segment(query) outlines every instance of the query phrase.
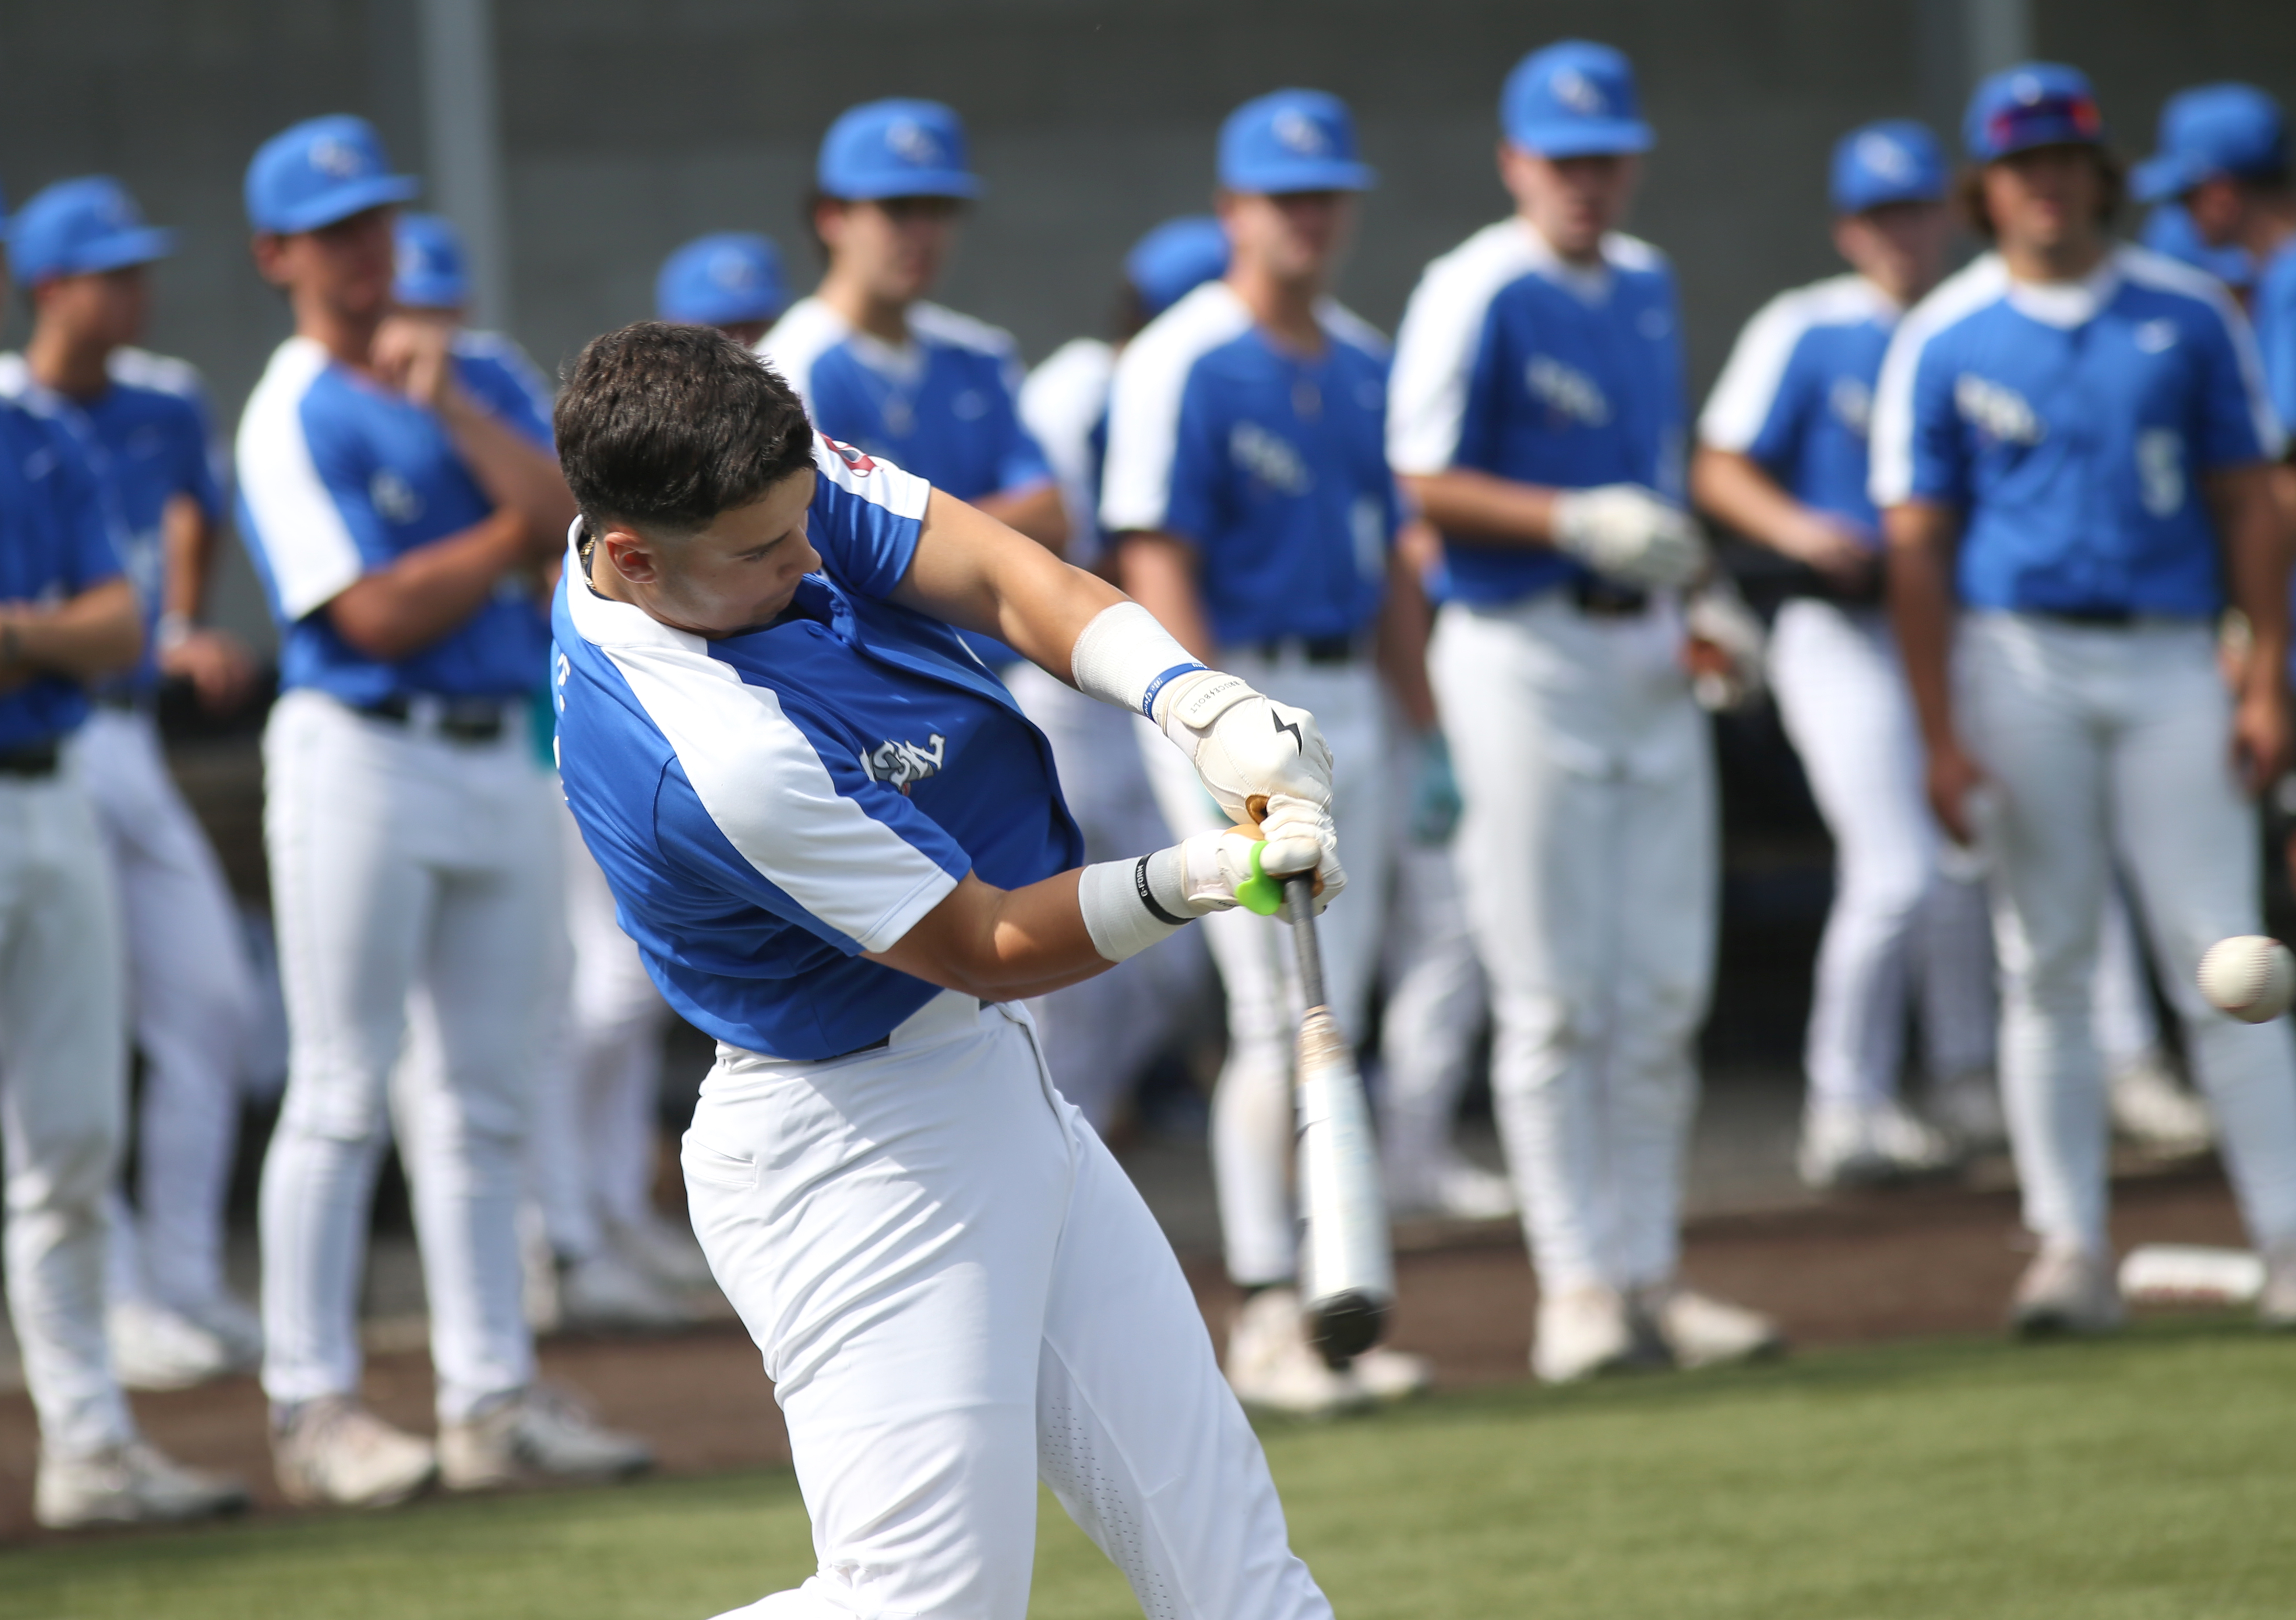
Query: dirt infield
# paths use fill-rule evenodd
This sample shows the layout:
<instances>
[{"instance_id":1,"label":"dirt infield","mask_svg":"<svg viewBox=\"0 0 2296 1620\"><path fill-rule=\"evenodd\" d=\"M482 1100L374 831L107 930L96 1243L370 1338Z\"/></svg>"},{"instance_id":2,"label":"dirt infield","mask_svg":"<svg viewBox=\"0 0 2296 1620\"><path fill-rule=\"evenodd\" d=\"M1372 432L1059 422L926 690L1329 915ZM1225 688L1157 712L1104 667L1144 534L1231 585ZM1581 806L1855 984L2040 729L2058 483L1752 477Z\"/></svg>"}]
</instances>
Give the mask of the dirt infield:
<instances>
[{"instance_id":1,"label":"dirt infield","mask_svg":"<svg viewBox=\"0 0 2296 1620\"><path fill-rule=\"evenodd\" d=\"M1685 1271L1697 1284L1779 1313L1797 1344L1814 1346L1994 1330L2021 1261L2011 1195L1945 1188L1868 1196L1780 1214L1714 1217L1691 1226ZM753 1346L731 1325L657 1340L550 1340L542 1350L545 1374L586 1392L611 1421L650 1436L669 1473L703 1473L786 1462L788 1443ZM1456 1387L1525 1378L1533 1288L1521 1249L1508 1227L1432 1234L1398 1255L1400 1293L1393 1342L1432 1357L1442 1386ZM186 1461L236 1471L256 1488L259 1511L284 1511L267 1465L261 1393L244 1377L199 1390L135 1397L137 1412L155 1442ZM2239 1223L2219 1176L2198 1172L2124 1183L2116 1191L2116 1238L2124 1246L2150 1241L2239 1244ZM36 1436L29 1402L20 1395L0 1398L0 1541L37 1537L29 1512ZM427 1358L419 1352L378 1355L370 1361L366 1392L378 1411L418 1431L430 1428L431 1388ZM1209 1260L1189 1267L1209 1320L1224 1325L1233 1293Z\"/></svg>"}]
</instances>

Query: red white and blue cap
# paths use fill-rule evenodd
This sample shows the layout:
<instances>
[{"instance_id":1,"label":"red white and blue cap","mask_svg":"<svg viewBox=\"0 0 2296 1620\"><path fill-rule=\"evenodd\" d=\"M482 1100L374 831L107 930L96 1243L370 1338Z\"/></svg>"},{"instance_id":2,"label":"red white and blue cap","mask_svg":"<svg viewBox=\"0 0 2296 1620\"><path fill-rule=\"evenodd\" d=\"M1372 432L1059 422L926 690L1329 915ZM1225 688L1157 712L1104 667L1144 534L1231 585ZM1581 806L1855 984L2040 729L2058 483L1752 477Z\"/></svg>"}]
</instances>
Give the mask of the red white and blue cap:
<instances>
[{"instance_id":1,"label":"red white and blue cap","mask_svg":"<svg viewBox=\"0 0 2296 1620\"><path fill-rule=\"evenodd\" d=\"M175 233L149 226L130 193L115 178L98 175L56 182L32 196L15 217L10 230L11 263L15 280L27 286L55 277L103 272L151 262L173 252Z\"/></svg>"},{"instance_id":2,"label":"red white and blue cap","mask_svg":"<svg viewBox=\"0 0 2296 1620\"><path fill-rule=\"evenodd\" d=\"M842 200L863 201L906 196L978 197L983 187L970 169L967 141L963 123L954 110L940 103L907 99L889 99L861 104L843 112L826 132L816 160L816 185L824 194Z\"/></svg>"},{"instance_id":3,"label":"red white and blue cap","mask_svg":"<svg viewBox=\"0 0 2296 1620\"><path fill-rule=\"evenodd\" d=\"M1359 160L1355 125L1344 102L1324 91L1283 89L1249 101L1232 112L1223 124L1218 142L1218 178L1220 185L1233 192L1274 194L1323 191L1365 191L1375 183L1375 172Z\"/></svg>"},{"instance_id":4,"label":"red white and blue cap","mask_svg":"<svg viewBox=\"0 0 2296 1620\"><path fill-rule=\"evenodd\" d=\"M655 314L660 320L684 325L718 326L776 319L789 303L780 256L773 242L756 233L718 233L701 236L679 247L665 260L658 274L655 288Z\"/></svg>"},{"instance_id":5,"label":"red white and blue cap","mask_svg":"<svg viewBox=\"0 0 2296 1620\"><path fill-rule=\"evenodd\" d=\"M2290 166L2286 124L2280 104L2265 91L2247 84L2227 82L2181 91L2164 105L2159 123L2158 152L2135 168L2131 188L2137 200L2151 202L2181 196L2211 177L2267 177L2285 176Z\"/></svg>"},{"instance_id":6,"label":"red white and blue cap","mask_svg":"<svg viewBox=\"0 0 2296 1620\"><path fill-rule=\"evenodd\" d=\"M1229 243L1218 221L1210 216L1185 216L1166 221L1145 234L1125 258L1125 274L1148 318L1152 318L1199 285L1226 274L1229 259Z\"/></svg>"},{"instance_id":7,"label":"red white and blue cap","mask_svg":"<svg viewBox=\"0 0 2296 1620\"><path fill-rule=\"evenodd\" d=\"M1584 40L1563 40L1526 55L1509 74L1502 92L1499 114L1506 139L1514 145L1549 158L1635 153L1649 150L1656 141L1652 128L1641 117L1636 84L1629 59L1612 46Z\"/></svg>"},{"instance_id":8,"label":"red white and blue cap","mask_svg":"<svg viewBox=\"0 0 2296 1620\"><path fill-rule=\"evenodd\" d=\"M1915 120L1896 119L1866 124L1844 135L1833 150L1830 172L1830 195L1833 209L1841 214L1853 214L1896 203L1939 201L1946 196L1948 185L1948 167L1940 144L1928 127Z\"/></svg>"},{"instance_id":9,"label":"red white and blue cap","mask_svg":"<svg viewBox=\"0 0 2296 1620\"><path fill-rule=\"evenodd\" d=\"M2070 144L2097 145L2106 137L2104 123L2089 80L2079 69L2055 63L2027 62L1997 72L1980 84L1967 108L1963 134L1967 155L1977 162L1990 162L2037 146Z\"/></svg>"},{"instance_id":10,"label":"red white and blue cap","mask_svg":"<svg viewBox=\"0 0 2296 1620\"><path fill-rule=\"evenodd\" d=\"M244 201L250 222L257 231L291 234L318 229L375 207L408 201L419 192L420 183L412 177L393 174L381 137L365 119L335 114L300 122L266 142L253 157L244 181Z\"/></svg>"},{"instance_id":11,"label":"red white and blue cap","mask_svg":"<svg viewBox=\"0 0 2296 1620\"><path fill-rule=\"evenodd\" d=\"M462 240L456 227L444 216L427 213L399 214L394 225L394 264L393 302L408 308L457 309L468 302L470 292Z\"/></svg>"}]
</instances>

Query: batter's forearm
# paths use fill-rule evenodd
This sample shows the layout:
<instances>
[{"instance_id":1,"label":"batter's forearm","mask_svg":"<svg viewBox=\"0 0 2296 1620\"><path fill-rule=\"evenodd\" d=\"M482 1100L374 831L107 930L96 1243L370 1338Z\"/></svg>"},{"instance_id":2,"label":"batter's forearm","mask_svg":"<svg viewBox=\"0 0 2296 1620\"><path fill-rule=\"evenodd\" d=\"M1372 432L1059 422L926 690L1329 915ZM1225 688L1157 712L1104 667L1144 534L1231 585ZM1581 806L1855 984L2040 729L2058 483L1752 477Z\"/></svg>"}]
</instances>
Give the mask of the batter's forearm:
<instances>
[{"instance_id":1,"label":"batter's forearm","mask_svg":"<svg viewBox=\"0 0 2296 1620\"><path fill-rule=\"evenodd\" d=\"M1015 890L999 890L972 874L894 944L868 958L931 983L988 1001L1009 1000L1041 993L1092 977L1115 965L1099 953L1086 925L1078 896L1079 872L1070 870Z\"/></svg>"},{"instance_id":2,"label":"batter's forearm","mask_svg":"<svg viewBox=\"0 0 2296 1620\"><path fill-rule=\"evenodd\" d=\"M1515 481L1478 470L1454 468L1436 474L1402 475L1401 481L1424 516L1447 534L1532 547L1551 547L1554 543L1553 522L1555 491L1546 487Z\"/></svg>"}]
</instances>

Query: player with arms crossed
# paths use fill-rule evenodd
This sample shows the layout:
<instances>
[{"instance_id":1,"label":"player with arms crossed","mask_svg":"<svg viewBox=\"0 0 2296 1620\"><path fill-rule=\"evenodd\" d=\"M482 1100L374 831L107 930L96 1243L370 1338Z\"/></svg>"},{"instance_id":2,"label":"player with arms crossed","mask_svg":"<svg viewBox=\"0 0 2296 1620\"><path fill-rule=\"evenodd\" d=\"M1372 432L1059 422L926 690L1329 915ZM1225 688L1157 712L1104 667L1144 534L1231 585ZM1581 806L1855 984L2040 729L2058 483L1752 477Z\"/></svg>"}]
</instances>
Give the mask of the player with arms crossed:
<instances>
[{"instance_id":1,"label":"player with arms crossed","mask_svg":"<svg viewBox=\"0 0 2296 1620\"><path fill-rule=\"evenodd\" d=\"M2107 1235L2104 1093L2089 1020L2101 909L2116 859L2128 875L2202 1085L2218 1117L2234 1192L2269 1272L2260 1307L2267 1322L2296 1327L2296 1052L2285 1026L2234 1024L2207 1007L2194 980L2202 952L2220 938L2259 933L2256 794L2285 760L2289 563L2268 473L2282 436L2260 391L2248 326L2213 278L2110 238L2120 180L2087 79L2072 68L2034 62L1993 76L1973 95L1964 123L1971 221L1998 247L1941 285L1902 322L1884 363L1874 422L1872 489L1890 539L1891 613L1926 745L1928 798L1948 835L1990 852L2005 993L2003 1085L2028 1224L2042 1246L2016 1289L2012 1320L2024 1332L2109 1330L2122 1316ZM2212 627L2228 602L2249 617L2256 649L2234 693L2218 675Z\"/></svg>"},{"instance_id":2,"label":"player with arms crossed","mask_svg":"<svg viewBox=\"0 0 2296 1620\"><path fill-rule=\"evenodd\" d=\"M1653 136L1639 116L1630 65L1611 47L1573 40L1529 54L1508 78L1498 168L1518 210L1431 265L1412 297L1398 339L1386 442L1391 465L1446 540L1452 597L1442 608L1428 661L1466 805L1455 847L1496 1018L1493 1090L1541 1287L1532 1366L1544 1379L1576 1379L1640 1359L1657 1345L1686 1366L1741 1358L1774 1347L1778 1333L1767 1319L1686 1289L1677 1279L1681 1159L1698 1090L1691 1046L1709 1001L1715 950L1718 829L1709 728L1691 696L1678 591L1705 568L1704 543L1681 506L1685 411L1674 278L1657 250L1617 232Z\"/></svg>"},{"instance_id":3,"label":"player with arms crossed","mask_svg":"<svg viewBox=\"0 0 2296 1620\"><path fill-rule=\"evenodd\" d=\"M705 330L645 324L592 341L556 407L556 442L582 512L555 611L562 778L648 966L677 1010L721 1042L683 1149L692 1214L713 1271L765 1354L814 1526L817 1574L740 1612L780 1619L885 1613L1021 1620L1041 1477L1127 1575L1146 1612L1254 1620L1328 1616L1328 1605L1294 1555L1260 1448L1219 1373L1184 1276L1126 1174L1054 1088L1018 999L1087 978L1235 900L1255 868L1339 876L1328 811L1330 759L1312 720L1200 664L1115 588L891 465L814 434L794 394L749 352ZM991 634L1101 700L1157 720L1234 817L1265 794L1267 835L1215 830L1153 854L1083 868L1043 738L949 626Z\"/></svg>"}]
</instances>

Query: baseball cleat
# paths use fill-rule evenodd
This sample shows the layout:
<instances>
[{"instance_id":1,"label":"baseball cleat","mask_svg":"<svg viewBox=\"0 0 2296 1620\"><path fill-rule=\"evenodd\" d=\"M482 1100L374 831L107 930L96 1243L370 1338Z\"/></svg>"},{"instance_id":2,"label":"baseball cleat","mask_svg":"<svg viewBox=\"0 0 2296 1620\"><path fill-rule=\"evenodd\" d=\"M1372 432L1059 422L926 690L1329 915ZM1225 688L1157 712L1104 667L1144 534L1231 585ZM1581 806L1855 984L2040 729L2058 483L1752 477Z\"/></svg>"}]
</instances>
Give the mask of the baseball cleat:
<instances>
[{"instance_id":1,"label":"baseball cleat","mask_svg":"<svg viewBox=\"0 0 2296 1620\"><path fill-rule=\"evenodd\" d=\"M1640 1347L1624 1297L1617 1291L1598 1283L1540 1294L1530 1365L1539 1380L1554 1384L1574 1382L1633 1367L1641 1361Z\"/></svg>"},{"instance_id":2,"label":"baseball cleat","mask_svg":"<svg viewBox=\"0 0 2296 1620\"><path fill-rule=\"evenodd\" d=\"M430 1443L384 1422L348 1396L327 1396L299 1403L274 1431L272 1444L276 1476L286 1497L297 1505L381 1508L402 1502L426 1489L439 1472L438 1451Z\"/></svg>"},{"instance_id":3,"label":"baseball cleat","mask_svg":"<svg viewBox=\"0 0 2296 1620\"><path fill-rule=\"evenodd\" d=\"M1767 1314L1702 1294L1678 1283L1654 1284L1635 1291L1633 1311L1664 1345L1676 1364L1686 1369L1743 1362L1783 1353L1787 1344L1781 1326Z\"/></svg>"},{"instance_id":4,"label":"baseball cleat","mask_svg":"<svg viewBox=\"0 0 2296 1620\"><path fill-rule=\"evenodd\" d=\"M568 1329L666 1329L689 1326L697 1320L697 1313L649 1274L611 1248L581 1261L562 1263L557 1275L557 1325Z\"/></svg>"},{"instance_id":5,"label":"baseball cleat","mask_svg":"<svg viewBox=\"0 0 2296 1620\"><path fill-rule=\"evenodd\" d=\"M706 1257L687 1229L658 1217L647 1216L634 1222L611 1224L609 1239L622 1256L663 1287L675 1289L687 1289L715 1286Z\"/></svg>"},{"instance_id":6,"label":"baseball cleat","mask_svg":"<svg viewBox=\"0 0 2296 1620\"><path fill-rule=\"evenodd\" d=\"M440 1478L448 1490L465 1492L550 1481L603 1481L627 1478L652 1468L656 1460L652 1447L640 1439L603 1427L570 1391L538 1383L495 1401L467 1420L443 1427L439 1447Z\"/></svg>"},{"instance_id":7,"label":"baseball cleat","mask_svg":"<svg viewBox=\"0 0 2296 1620\"><path fill-rule=\"evenodd\" d=\"M36 1522L51 1530L193 1521L242 1511L250 1504L248 1490L239 1481L176 1463L146 1443L136 1439L82 1457L41 1456L33 1500Z\"/></svg>"},{"instance_id":8,"label":"baseball cleat","mask_svg":"<svg viewBox=\"0 0 2296 1620\"><path fill-rule=\"evenodd\" d=\"M2074 1244L2047 1240L2019 1281L2013 1301L2011 1324L2015 1333L2026 1337L2103 1334L2120 1328L2125 1313L2111 1257Z\"/></svg>"},{"instance_id":9,"label":"baseball cleat","mask_svg":"<svg viewBox=\"0 0 2296 1620\"><path fill-rule=\"evenodd\" d=\"M1807 1107L1796 1168L1805 1185L1816 1189L1873 1185L1941 1174L1954 1169L1959 1159L1951 1140L1892 1098L1857 1103L1814 1101Z\"/></svg>"},{"instance_id":10,"label":"baseball cleat","mask_svg":"<svg viewBox=\"0 0 2296 1620\"><path fill-rule=\"evenodd\" d=\"M145 1299L119 1299L107 1307L106 1328L115 1376L125 1388L161 1392L186 1388L241 1370L247 1362L214 1332L180 1313Z\"/></svg>"},{"instance_id":11,"label":"baseball cleat","mask_svg":"<svg viewBox=\"0 0 2296 1620\"><path fill-rule=\"evenodd\" d=\"M1232 1326L1224 1371L1237 1398L1247 1406L1297 1416L1322 1416L1367 1405L1381 1396L1354 1376L1332 1369L1308 1342L1303 1314L1295 1289L1287 1286L1264 1288L1243 1302Z\"/></svg>"},{"instance_id":12,"label":"baseball cleat","mask_svg":"<svg viewBox=\"0 0 2296 1620\"><path fill-rule=\"evenodd\" d=\"M2206 1152L2214 1141L2213 1122L2202 1099L2179 1085L2156 1052L2148 1052L2115 1068L2108 1079L2108 1101L2114 1131L2131 1142L2160 1153L2185 1156Z\"/></svg>"},{"instance_id":13,"label":"baseball cleat","mask_svg":"<svg viewBox=\"0 0 2296 1620\"><path fill-rule=\"evenodd\" d=\"M1364 1394L1382 1403L1408 1400L1431 1389L1433 1382L1431 1365L1426 1357L1382 1346L1376 1346L1353 1358L1344 1376Z\"/></svg>"},{"instance_id":14,"label":"baseball cleat","mask_svg":"<svg viewBox=\"0 0 2296 1620\"><path fill-rule=\"evenodd\" d=\"M2259 1320L2264 1327L2276 1330L2296 1330L2296 1237L2272 1243L2263 1249L2264 1283L2258 1302Z\"/></svg>"},{"instance_id":15,"label":"baseball cleat","mask_svg":"<svg viewBox=\"0 0 2296 1620\"><path fill-rule=\"evenodd\" d=\"M2007 1146L2007 1126L1996 1073L1988 1067L1965 1071L1933 1083L1929 1090L1928 1109L1931 1115L1964 1149L1972 1152L1994 1152Z\"/></svg>"}]
</instances>

